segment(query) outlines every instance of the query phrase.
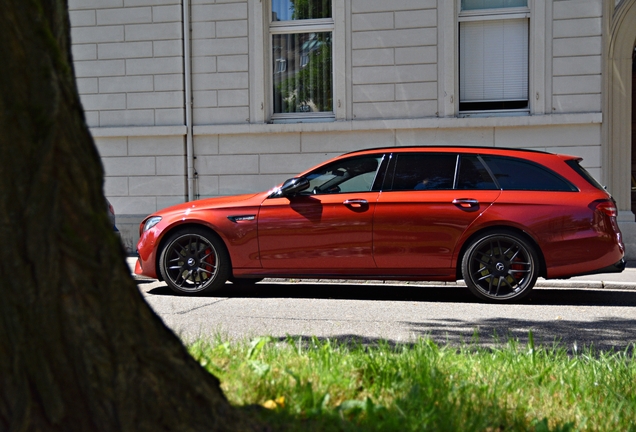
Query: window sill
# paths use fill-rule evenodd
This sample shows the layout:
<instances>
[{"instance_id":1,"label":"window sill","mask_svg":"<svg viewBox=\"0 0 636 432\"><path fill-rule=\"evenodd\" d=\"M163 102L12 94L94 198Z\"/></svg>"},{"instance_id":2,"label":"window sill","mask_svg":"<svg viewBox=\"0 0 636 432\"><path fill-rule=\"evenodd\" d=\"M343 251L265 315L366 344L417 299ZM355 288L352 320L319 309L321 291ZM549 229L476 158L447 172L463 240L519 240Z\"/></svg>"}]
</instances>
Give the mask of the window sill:
<instances>
[{"instance_id":1,"label":"window sill","mask_svg":"<svg viewBox=\"0 0 636 432\"><path fill-rule=\"evenodd\" d=\"M312 115L302 116L292 115L288 114L276 115L272 117L269 123L272 124L278 124L301 123L314 123L335 122L335 115L332 113L317 114Z\"/></svg>"},{"instance_id":2,"label":"window sill","mask_svg":"<svg viewBox=\"0 0 636 432\"><path fill-rule=\"evenodd\" d=\"M526 116L530 116L530 112L527 108L522 110L501 110L479 111L467 111L459 112L457 116L459 118L475 118L498 117L503 117Z\"/></svg>"}]
</instances>

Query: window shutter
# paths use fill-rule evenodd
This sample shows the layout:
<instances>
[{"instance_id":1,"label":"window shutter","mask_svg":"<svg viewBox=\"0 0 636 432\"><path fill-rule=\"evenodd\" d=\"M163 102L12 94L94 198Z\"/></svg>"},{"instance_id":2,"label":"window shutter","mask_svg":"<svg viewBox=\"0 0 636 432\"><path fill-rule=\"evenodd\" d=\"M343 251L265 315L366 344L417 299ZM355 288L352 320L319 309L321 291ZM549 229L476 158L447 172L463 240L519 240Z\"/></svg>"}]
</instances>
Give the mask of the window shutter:
<instances>
[{"instance_id":1,"label":"window shutter","mask_svg":"<svg viewBox=\"0 0 636 432\"><path fill-rule=\"evenodd\" d=\"M528 19L509 19L503 20L469 21L460 23L460 102L517 101L523 101L528 100Z\"/></svg>"}]
</instances>

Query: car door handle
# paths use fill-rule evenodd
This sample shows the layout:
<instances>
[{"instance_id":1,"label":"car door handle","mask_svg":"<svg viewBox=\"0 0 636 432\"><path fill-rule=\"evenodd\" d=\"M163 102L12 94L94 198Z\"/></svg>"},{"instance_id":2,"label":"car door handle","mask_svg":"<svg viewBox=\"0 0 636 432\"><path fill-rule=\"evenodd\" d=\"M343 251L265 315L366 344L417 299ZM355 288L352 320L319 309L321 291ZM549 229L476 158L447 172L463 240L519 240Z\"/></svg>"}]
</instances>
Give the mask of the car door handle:
<instances>
[{"instance_id":1,"label":"car door handle","mask_svg":"<svg viewBox=\"0 0 636 432\"><path fill-rule=\"evenodd\" d=\"M358 208L363 207L368 205L368 201L363 199L348 199L343 202L343 205Z\"/></svg>"},{"instance_id":2,"label":"car door handle","mask_svg":"<svg viewBox=\"0 0 636 432\"><path fill-rule=\"evenodd\" d=\"M471 208L475 207L479 205L479 201L475 199L463 198L459 198L461 199L454 199L452 202L453 204L458 206L462 208Z\"/></svg>"}]
</instances>

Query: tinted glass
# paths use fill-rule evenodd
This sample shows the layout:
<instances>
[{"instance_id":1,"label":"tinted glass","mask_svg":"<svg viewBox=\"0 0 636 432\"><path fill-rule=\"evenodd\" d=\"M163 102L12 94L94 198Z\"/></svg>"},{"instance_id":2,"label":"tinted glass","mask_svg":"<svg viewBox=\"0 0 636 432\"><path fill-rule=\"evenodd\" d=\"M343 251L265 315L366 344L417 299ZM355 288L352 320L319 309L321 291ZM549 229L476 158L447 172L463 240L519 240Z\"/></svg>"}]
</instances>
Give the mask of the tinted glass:
<instances>
[{"instance_id":1,"label":"tinted glass","mask_svg":"<svg viewBox=\"0 0 636 432\"><path fill-rule=\"evenodd\" d=\"M582 177L589 183L595 187L601 190L606 190L603 186L595 180L593 176L584 168L579 164L579 161L575 160L569 160L565 162L578 173Z\"/></svg>"},{"instance_id":2,"label":"tinted glass","mask_svg":"<svg viewBox=\"0 0 636 432\"><path fill-rule=\"evenodd\" d=\"M331 0L272 0L272 22L280 21L295 20L313 19L330 18L332 13L331 4Z\"/></svg>"},{"instance_id":3,"label":"tinted glass","mask_svg":"<svg viewBox=\"0 0 636 432\"><path fill-rule=\"evenodd\" d=\"M318 194L356 192L362 192L371 191L374 183L377 172L382 160L382 155L369 156L352 158L337 161L327 165L305 176L310 182L310 186L305 193Z\"/></svg>"},{"instance_id":4,"label":"tinted glass","mask_svg":"<svg viewBox=\"0 0 636 432\"><path fill-rule=\"evenodd\" d=\"M457 189L464 190L489 190L498 189L496 184L481 161L477 156L468 155L461 156L459 172L458 176Z\"/></svg>"},{"instance_id":5,"label":"tinted glass","mask_svg":"<svg viewBox=\"0 0 636 432\"><path fill-rule=\"evenodd\" d=\"M420 153L416 154L401 153L394 155L397 159L391 181L388 182L389 188L393 190L444 190L453 189L457 156L453 154Z\"/></svg>"},{"instance_id":6,"label":"tinted glass","mask_svg":"<svg viewBox=\"0 0 636 432\"><path fill-rule=\"evenodd\" d=\"M527 0L461 0L461 10L470 10L487 9L500 8L523 7L527 7Z\"/></svg>"},{"instance_id":7,"label":"tinted glass","mask_svg":"<svg viewBox=\"0 0 636 432\"><path fill-rule=\"evenodd\" d=\"M547 191L577 191L577 189L569 182L557 174L546 168L533 162L520 159L504 157L490 156L483 156L482 158L488 166L502 190L524 190Z\"/></svg>"}]
</instances>

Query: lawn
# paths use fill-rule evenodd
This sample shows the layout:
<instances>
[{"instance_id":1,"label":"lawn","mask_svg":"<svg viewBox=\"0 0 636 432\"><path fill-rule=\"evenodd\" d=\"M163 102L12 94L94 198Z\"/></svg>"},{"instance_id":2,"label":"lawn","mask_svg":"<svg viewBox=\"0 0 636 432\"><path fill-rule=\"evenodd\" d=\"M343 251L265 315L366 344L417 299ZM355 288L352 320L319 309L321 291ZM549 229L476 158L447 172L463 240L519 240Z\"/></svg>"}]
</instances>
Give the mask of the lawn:
<instances>
[{"instance_id":1,"label":"lawn","mask_svg":"<svg viewBox=\"0 0 636 432\"><path fill-rule=\"evenodd\" d=\"M211 341L200 340L189 345L190 352L201 365L220 379L225 393L232 404L252 409L257 405L264 408L259 410L277 430L322 431L368 431L636 431L636 361L633 348L619 352L597 352L590 349L582 351L557 345L551 347L535 346L530 333L528 346L511 341L492 348L480 348L468 344L461 347L442 346L424 338L410 344L338 342L328 340L288 338L283 340L263 336L250 341L232 342L219 337Z\"/></svg>"}]
</instances>

